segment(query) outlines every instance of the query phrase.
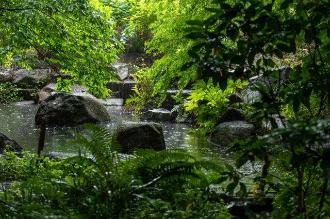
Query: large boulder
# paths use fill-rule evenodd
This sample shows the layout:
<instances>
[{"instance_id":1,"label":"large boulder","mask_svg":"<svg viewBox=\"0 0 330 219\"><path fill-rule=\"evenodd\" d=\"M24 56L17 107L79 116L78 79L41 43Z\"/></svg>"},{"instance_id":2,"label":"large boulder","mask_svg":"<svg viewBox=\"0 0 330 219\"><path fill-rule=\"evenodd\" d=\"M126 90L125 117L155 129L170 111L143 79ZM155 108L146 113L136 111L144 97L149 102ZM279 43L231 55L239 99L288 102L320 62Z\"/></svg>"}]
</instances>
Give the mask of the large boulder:
<instances>
[{"instance_id":1,"label":"large boulder","mask_svg":"<svg viewBox=\"0 0 330 219\"><path fill-rule=\"evenodd\" d=\"M124 127L117 129L114 135L114 142L120 146L122 152L127 153L131 152L137 149L145 149L162 150L166 149L162 127L158 124L154 123L140 123L138 124L134 124Z\"/></svg>"},{"instance_id":2,"label":"large boulder","mask_svg":"<svg viewBox=\"0 0 330 219\"><path fill-rule=\"evenodd\" d=\"M46 84L50 82L53 76L53 72L49 69L42 69L30 70L20 69L12 72L13 81L18 87L23 88L36 88L45 86Z\"/></svg>"},{"instance_id":3,"label":"large boulder","mask_svg":"<svg viewBox=\"0 0 330 219\"><path fill-rule=\"evenodd\" d=\"M255 130L254 125L246 122L244 121L232 121L228 122L220 123L215 129L211 135L210 138L211 143L222 146L227 146L231 143L235 141L237 139L242 139L247 138L253 135Z\"/></svg>"},{"instance_id":4,"label":"large boulder","mask_svg":"<svg viewBox=\"0 0 330 219\"><path fill-rule=\"evenodd\" d=\"M0 134L0 154L4 152L5 149L8 149L15 152L19 153L22 149L22 147L15 141L9 138L5 135L1 133Z\"/></svg>"},{"instance_id":5,"label":"large boulder","mask_svg":"<svg viewBox=\"0 0 330 219\"><path fill-rule=\"evenodd\" d=\"M69 126L81 124L86 123L90 123L103 122L110 121L110 117L105 107L95 98L91 96L77 96L65 93L55 93L42 101L38 109L37 113L35 117L35 122L38 127L44 121L47 126L54 126L58 125L61 126L65 125Z\"/></svg>"}]
</instances>

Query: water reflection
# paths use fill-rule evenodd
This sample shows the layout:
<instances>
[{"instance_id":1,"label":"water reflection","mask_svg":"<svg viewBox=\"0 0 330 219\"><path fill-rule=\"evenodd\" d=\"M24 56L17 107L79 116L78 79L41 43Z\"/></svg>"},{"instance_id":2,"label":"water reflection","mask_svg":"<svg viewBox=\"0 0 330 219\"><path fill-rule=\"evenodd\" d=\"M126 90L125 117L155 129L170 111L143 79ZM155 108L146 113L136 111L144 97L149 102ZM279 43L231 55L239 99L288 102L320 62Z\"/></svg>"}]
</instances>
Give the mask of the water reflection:
<instances>
[{"instance_id":1,"label":"water reflection","mask_svg":"<svg viewBox=\"0 0 330 219\"><path fill-rule=\"evenodd\" d=\"M13 104L5 105L0 105L0 132L1 132L18 142L23 147L28 150L36 150L38 143L38 131L34 124L34 116L37 110L37 106L31 102L21 102ZM205 141L201 141L201 139L195 135L191 134L191 127L185 124L161 123L164 133L165 141L167 148L174 148L187 149L192 151L201 150L200 144L206 144ZM75 138L77 133L82 131L82 127L58 127L56 128L48 128L46 134L45 151L50 152L54 152L75 153L78 151L77 147L69 143ZM120 125L133 122L139 122L139 118L129 113L124 111L119 107L107 107L113 121L104 125L111 131L115 130Z\"/></svg>"},{"instance_id":2,"label":"water reflection","mask_svg":"<svg viewBox=\"0 0 330 219\"><path fill-rule=\"evenodd\" d=\"M36 151L38 143L39 130L34 126L34 117L38 106L30 102L21 102L13 104L5 105L0 105L0 132L1 132L18 142L25 150ZM223 163L234 164L231 154L225 148L212 145L208 143L207 139L197 134L192 127L185 124L161 123L164 133L166 147L170 149L184 149L199 154L206 154L216 159L220 159ZM75 145L71 143L77 134L83 131L83 127L65 127L47 128L45 147L44 152L59 157L65 157L75 155L79 152L79 148ZM139 122L139 118L127 112L123 111L121 107L107 107L113 121L104 125L111 133L119 126L125 124L135 122ZM254 164L248 163L239 169L243 174L252 174L261 168L260 164Z\"/></svg>"}]
</instances>

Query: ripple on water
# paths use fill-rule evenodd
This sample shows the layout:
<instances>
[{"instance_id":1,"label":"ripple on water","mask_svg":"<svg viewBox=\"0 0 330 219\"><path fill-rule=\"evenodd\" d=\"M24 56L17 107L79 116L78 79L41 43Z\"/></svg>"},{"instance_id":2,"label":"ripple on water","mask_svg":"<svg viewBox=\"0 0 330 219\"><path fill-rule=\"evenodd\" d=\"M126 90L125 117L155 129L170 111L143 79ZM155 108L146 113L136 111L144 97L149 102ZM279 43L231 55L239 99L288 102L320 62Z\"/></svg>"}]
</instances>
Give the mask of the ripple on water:
<instances>
[{"instance_id":1,"label":"ripple on water","mask_svg":"<svg viewBox=\"0 0 330 219\"><path fill-rule=\"evenodd\" d=\"M37 149L39 132L34 125L34 116L37 110L37 106L31 102L23 102L6 105L0 105L0 131L16 141L26 149L33 151ZM225 148L210 146L206 139L200 137L192 132L193 129L188 125L184 124L162 123L161 124L163 128L165 141L167 148L172 149L186 149L193 152L210 154L228 163L233 164L232 155L227 153ZM79 127L62 127L48 128L46 134L45 153L59 155L62 157L71 156L78 153L79 149L74 145L69 143L76 138L74 137L83 130L83 128L78 126ZM115 130L120 125L139 121L138 117L137 117L117 106L113 107L107 107L113 121L103 125L111 131ZM248 174L261 167L259 165L247 164L241 168L241 171Z\"/></svg>"},{"instance_id":2,"label":"ripple on water","mask_svg":"<svg viewBox=\"0 0 330 219\"><path fill-rule=\"evenodd\" d=\"M37 110L37 106L31 102L25 101L7 105L0 105L0 132L2 132L11 138L15 140L26 149L31 150L35 150L38 144L38 139L39 133L34 124L34 116ZM78 151L75 145L69 144L82 129L81 127L57 127L55 128L48 128L46 134L46 141L45 143L47 152L66 152L70 153ZM183 124L161 123L164 131L165 142L168 148L189 148L191 145L191 138L193 138L190 133L190 126ZM122 110L122 108L117 106L113 107L107 107L113 121L103 125L110 130L115 130L120 125L135 122L139 122L139 118L128 112Z\"/></svg>"}]
</instances>

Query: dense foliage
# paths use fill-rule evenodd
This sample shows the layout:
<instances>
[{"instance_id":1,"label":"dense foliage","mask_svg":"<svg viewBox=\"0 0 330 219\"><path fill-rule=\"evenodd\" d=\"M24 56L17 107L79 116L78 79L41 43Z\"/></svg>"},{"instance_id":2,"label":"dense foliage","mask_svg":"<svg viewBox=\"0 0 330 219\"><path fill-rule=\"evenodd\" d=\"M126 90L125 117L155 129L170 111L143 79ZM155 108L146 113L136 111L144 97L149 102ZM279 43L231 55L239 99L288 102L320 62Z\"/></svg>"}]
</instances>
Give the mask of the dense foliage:
<instances>
[{"instance_id":1,"label":"dense foliage","mask_svg":"<svg viewBox=\"0 0 330 219\"><path fill-rule=\"evenodd\" d=\"M49 217L64 218L230 218L220 198L215 198L209 186L217 181L223 168L221 164L180 151L165 151L161 152L141 151L130 157L121 157L116 151L115 145L110 144L112 136L104 129L92 126L88 128L92 134L91 136L80 136L75 143L89 149L80 155L62 160L51 160L47 158L39 158L30 153L26 153L18 159L15 154L7 153L0 159L1 183L10 182L11 187L0 193L0 218L45 218Z\"/></svg>"},{"instance_id":2,"label":"dense foliage","mask_svg":"<svg viewBox=\"0 0 330 219\"><path fill-rule=\"evenodd\" d=\"M237 144L232 148L237 157L237 168L249 162L262 162L262 168L255 178L256 186L254 193L258 196L264 196L269 192L276 192L274 206L278 207L273 212L274 218L322 218L329 214L329 197L328 193L329 169L328 159L330 126L329 116L330 100L329 50L330 42L329 16L326 12L330 5L328 1L284 1L217 1L218 7L209 8L213 15L204 20L194 20L189 22L190 26L187 37L196 41L189 53L194 60L191 64L197 64L199 74L217 81L224 87L228 86L228 79L248 79L254 75L258 75L259 80L252 89L257 90L262 97L250 104L249 110L255 122L270 121L274 130L262 136L255 137ZM291 58L289 75L284 75L283 64L293 55L295 59ZM274 115L278 116L281 121L281 126L273 120ZM284 171L286 175L279 174L276 170ZM288 116L288 108L294 116ZM308 50L302 54L300 50Z\"/></svg>"},{"instance_id":3,"label":"dense foliage","mask_svg":"<svg viewBox=\"0 0 330 219\"><path fill-rule=\"evenodd\" d=\"M266 196L269 192L276 194L274 205L279 208L273 212L275 218L322 218L329 214L328 162L329 126L330 93L329 56L330 36L328 7L329 1L288 0L268 1L231 1L215 0L212 4L208 3L203 16L194 15L182 25L162 34L163 38L171 34L185 38L185 50L174 50L183 52L190 57L179 56L186 61L178 63L183 59L171 54L167 48L179 49L179 47L168 47L168 40L158 40L158 33L168 28L167 20L156 20L150 26L155 36L150 42L159 53L161 58L148 70L138 75L142 82L138 94L143 98L150 97L151 91L163 90L176 84L171 80L187 81L195 79L204 79L195 84L186 104L186 109L193 112L197 117L198 123L203 126L214 126L221 114L228 104L228 96L224 95L227 91L238 92L231 89L233 80L248 80L254 75L258 81L248 88L258 92L261 97L244 106L251 120L259 127L268 122L274 131L261 130L261 134L266 132L266 135L257 136L234 145L232 149L237 156L237 168L250 162L263 164L254 179L257 186L251 191L257 197ZM231 190L239 185L238 175L232 182ZM163 16L171 16L172 21L178 17L165 11ZM156 68L158 75L154 78L151 72ZM175 63L165 59L176 57ZM174 77L170 72L181 72ZM157 30L152 29L153 24L157 24ZM280 122L274 121L274 116L278 117ZM282 171L286 174L279 174L276 170ZM145 85L152 82L151 88ZM186 70L194 72L188 75ZM179 0L175 6L181 5Z\"/></svg>"},{"instance_id":4,"label":"dense foliage","mask_svg":"<svg viewBox=\"0 0 330 219\"><path fill-rule=\"evenodd\" d=\"M211 4L211 1L187 0L182 0L168 1L170 0L158 1L147 0L143 1L133 1L132 9L134 13L131 19L133 24L131 28L139 32L143 28L143 33L150 33L151 39L145 42L146 51L158 58L149 69L148 67L138 74L138 78L141 83L137 88L141 97L136 100L133 104L149 104L150 100L155 101L162 101L165 97L166 89L170 88L185 88L190 82L198 79L195 68L193 67L183 70L182 68L190 58L188 52L192 45L192 41L185 37L186 21L193 19L199 19L206 18L210 13L205 8ZM148 95L148 98L144 98L143 95ZM150 88L146 89L147 85Z\"/></svg>"},{"instance_id":5,"label":"dense foliage","mask_svg":"<svg viewBox=\"0 0 330 219\"><path fill-rule=\"evenodd\" d=\"M80 136L76 144L85 146L88 150L78 156L62 160L51 160L24 153L21 158L9 153L0 158L1 185L10 182L10 186L0 193L0 217L55 217L154 218L229 218L219 193L222 189L227 195L246 200L264 200L271 197L273 209L272 218L327 218L330 213L330 150L330 73L330 19L329 14L330 2L326 0L217 0L210 1L190 0L133 0L101 1L97 0L67 1L33 0L25 1L5 0L0 3L0 61L2 65L16 65L22 67L33 67L44 64L56 71L70 74L75 77L69 83L82 82L96 95L105 96L104 84L110 77L109 66L115 59L121 43L126 43L126 52L148 53L155 60L150 67L143 68L134 75L139 84L135 87L136 96L128 102L139 110L147 106L159 106L166 96L167 89L192 89L186 100L177 98L186 111L194 115L199 126L211 131L230 104L230 95L242 95L253 90L259 94L259 98L239 103L237 107L245 110L248 118L258 129L255 135L250 138L234 142L226 150L234 156L236 168L182 151L165 151L161 152L141 151L129 156L123 156L116 152L116 146L109 144L111 137L105 130L93 126L91 137ZM253 174L248 176L239 170L247 166L252 166ZM10 85L2 84L0 90L11 89Z\"/></svg>"},{"instance_id":6,"label":"dense foliage","mask_svg":"<svg viewBox=\"0 0 330 219\"><path fill-rule=\"evenodd\" d=\"M0 2L0 64L12 65L23 68L49 67L58 73L69 74L74 78L71 83L81 83L89 88L89 91L97 96L104 97L109 93L104 84L111 78L109 66L115 61L117 51L121 47L115 35L116 33L114 29L116 21L109 6L109 1L90 0L78 1L64 0L66 1L34 0L23 1L9 0L5 0ZM58 86L63 89L65 84L63 81L59 81Z\"/></svg>"}]
</instances>

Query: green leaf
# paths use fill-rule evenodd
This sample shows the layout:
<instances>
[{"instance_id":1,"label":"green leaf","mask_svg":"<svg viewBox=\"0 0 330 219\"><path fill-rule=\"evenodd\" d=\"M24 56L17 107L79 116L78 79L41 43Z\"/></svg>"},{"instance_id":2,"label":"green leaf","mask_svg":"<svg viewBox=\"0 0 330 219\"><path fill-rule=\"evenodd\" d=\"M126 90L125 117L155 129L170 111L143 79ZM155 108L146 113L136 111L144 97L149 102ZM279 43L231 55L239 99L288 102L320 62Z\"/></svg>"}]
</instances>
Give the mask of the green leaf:
<instances>
[{"instance_id":1,"label":"green leaf","mask_svg":"<svg viewBox=\"0 0 330 219\"><path fill-rule=\"evenodd\" d=\"M186 21L187 26L188 25L197 26L203 26L204 24L204 22L200 20L190 20Z\"/></svg>"},{"instance_id":2,"label":"green leaf","mask_svg":"<svg viewBox=\"0 0 330 219\"><path fill-rule=\"evenodd\" d=\"M191 32L187 34L186 37L193 40L200 39L204 39L206 37L204 33L200 32Z\"/></svg>"}]
</instances>

